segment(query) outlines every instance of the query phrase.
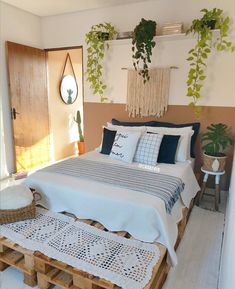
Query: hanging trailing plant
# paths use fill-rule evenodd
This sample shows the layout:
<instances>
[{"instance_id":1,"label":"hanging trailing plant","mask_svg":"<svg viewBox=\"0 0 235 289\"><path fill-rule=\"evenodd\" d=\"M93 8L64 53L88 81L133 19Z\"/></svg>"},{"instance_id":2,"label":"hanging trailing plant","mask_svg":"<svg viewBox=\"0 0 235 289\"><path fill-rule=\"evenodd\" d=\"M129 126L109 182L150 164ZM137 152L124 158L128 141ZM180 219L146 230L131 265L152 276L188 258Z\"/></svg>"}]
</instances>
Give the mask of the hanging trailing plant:
<instances>
[{"instance_id":1,"label":"hanging trailing plant","mask_svg":"<svg viewBox=\"0 0 235 289\"><path fill-rule=\"evenodd\" d=\"M103 23L92 26L90 31L86 35L85 41L88 46L87 51L87 71L86 69L88 83L89 82L94 94L99 94L101 98L101 102L107 101L107 97L104 96L104 92L107 87L102 78L103 70L102 62L104 58L105 54L105 50L109 49L109 43L105 40L112 40L117 33L114 27L111 23Z\"/></svg>"},{"instance_id":2,"label":"hanging trailing plant","mask_svg":"<svg viewBox=\"0 0 235 289\"><path fill-rule=\"evenodd\" d=\"M150 79L149 74L148 68L148 64L151 63L152 50L155 46L156 43L153 39L156 33L156 22L151 20L146 20L142 18L139 24L135 27L134 32L132 43L132 50L133 54L132 56L133 60L133 64L136 71L140 69L139 73L143 77L144 83ZM142 67L140 68L140 63Z\"/></svg>"},{"instance_id":3,"label":"hanging trailing plant","mask_svg":"<svg viewBox=\"0 0 235 289\"><path fill-rule=\"evenodd\" d=\"M228 34L230 26L231 19L228 17L223 16L223 10L215 8L211 10L203 9L200 11L205 14L199 19L194 19L191 26L186 33L192 33L197 35L197 42L194 48L189 51L189 56L186 61L189 61L190 67L188 74L187 84L188 88L187 92L187 96L193 98L189 105L194 107L196 116L200 116L201 111L202 107L198 106L198 102L201 97L201 90L203 86L204 81L206 78L206 62L212 50L214 49L218 51L235 51L235 47L231 44L233 43L228 40ZM218 36L213 36L213 29L218 29Z\"/></svg>"}]
</instances>

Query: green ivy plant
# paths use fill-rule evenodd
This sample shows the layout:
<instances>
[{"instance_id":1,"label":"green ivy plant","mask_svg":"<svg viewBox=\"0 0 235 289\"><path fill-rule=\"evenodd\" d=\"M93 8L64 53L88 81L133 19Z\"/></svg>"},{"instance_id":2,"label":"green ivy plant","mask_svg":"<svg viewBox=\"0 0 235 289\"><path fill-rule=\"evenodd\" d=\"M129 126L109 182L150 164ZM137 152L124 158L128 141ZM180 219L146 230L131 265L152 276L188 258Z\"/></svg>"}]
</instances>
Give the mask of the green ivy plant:
<instances>
[{"instance_id":1,"label":"green ivy plant","mask_svg":"<svg viewBox=\"0 0 235 289\"><path fill-rule=\"evenodd\" d=\"M102 77L103 71L102 61L103 61L105 54L105 50L109 49L109 43L105 40L112 40L117 33L114 27L111 23L100 23L100 24L92 26L90 31L86 35L85 41L88 46L87 51L87 68L86 72L87 74L87 79L94 94L99 94L101 98L101 102L107 101L107 97L104 96L104 92L108 86L104 82Z\"/></svg>"},{"instance_id":2,"label":"green ivy plant","mask_svg":"<svg viewBox=\"0 0 235 289\"><path fill-rule=\"evenodd\" d=\"M205 144L202 147L203 151L208 155L213 156L224 156L223 152L228 146L233 144L233 140L230 138L229 133L228 126L224 124L220 123L216 124L211 124L211 125L207 127L207 132L203 134L201 141Z\"/></svg>"},{"instance_id":3,"label":"green ivy plant","mask_svg":"<svg viewBox=\"0 0 235 289\"><path fill-rule=\"evenodd\" d=\"M231 20L230 18L223 15L223 10L215 8L211 10L203 9L200 11L205 14L199 19L194 19L191 26L186 33L192 33L197 35L197 42L194 48L189 51L189 56L187 59L190 65L187 82L188 89L187 90L187 96L193 99L189 104L189 105L195 108L195 113L199 118L202 108L198 105L198 101L201 97L201 91L204 82L206 78L206 72L205 72L207 64L206 63L209 56L213 49L220 51L235 51L235 46L228 40L228 36ZM218 36L213 36L213 29L218 29Z\"/></svg>"},{"instance_id":4,"label":"green ivy plant","mask_svg":"<svg viewBox=\"0 0 235 289\"><path fill-rule=\"evenodd\" d=\"M150 79L148 68L148 64L151 63L152 50L155 46L156 44L154 40L153 39L155 35L156 31L156 22L151 20L146 20L142 18L139 24L135 27L134 32L132 43L132 50L133 54L132 56L133 60L133 64L136 71L140 69L139 74L143 76L144 83ZM139 68L140 62L142 63L142 67L141 69Z\"/></svg>"}]
</instances>

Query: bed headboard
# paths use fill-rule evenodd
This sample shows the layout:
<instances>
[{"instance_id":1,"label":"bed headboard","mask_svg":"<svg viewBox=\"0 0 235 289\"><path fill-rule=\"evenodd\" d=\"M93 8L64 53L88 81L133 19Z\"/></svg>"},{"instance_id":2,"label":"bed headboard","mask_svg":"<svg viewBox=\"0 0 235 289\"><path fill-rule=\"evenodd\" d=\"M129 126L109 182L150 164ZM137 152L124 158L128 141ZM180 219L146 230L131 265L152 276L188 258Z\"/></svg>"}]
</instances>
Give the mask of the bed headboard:
<instances>
[{"instance_id":1,"label":"bed headboard","mask_svg":"<svg viewBox=\"0 0 235 289\"><path fill-rule=\"evenodd\" d=\"M84 128L86 152L94 149L100 144L102 132L102 126L111 121L112 118L125 121L143 121L156 120L177 123L201 122L200 133L196 143L196 152L195 171L199 173L201 165L201 152L200 137L201 133L205 131L207 126L213 123L221 122L227 124L231 129L232 136L235 140L235 107L204 107L200 119L196 119L192 108L186 105L170 105L166 114L162 117L158 119L152 117L140 118L129 118L125 108L125 104L105 104L84 102ZM233 147L229 147L227 151L226 151L228 158L226 166L226 175L222 181L222 186L224 189L228 189L230 180L233 156Z\"/></svg>"}]
</instances>

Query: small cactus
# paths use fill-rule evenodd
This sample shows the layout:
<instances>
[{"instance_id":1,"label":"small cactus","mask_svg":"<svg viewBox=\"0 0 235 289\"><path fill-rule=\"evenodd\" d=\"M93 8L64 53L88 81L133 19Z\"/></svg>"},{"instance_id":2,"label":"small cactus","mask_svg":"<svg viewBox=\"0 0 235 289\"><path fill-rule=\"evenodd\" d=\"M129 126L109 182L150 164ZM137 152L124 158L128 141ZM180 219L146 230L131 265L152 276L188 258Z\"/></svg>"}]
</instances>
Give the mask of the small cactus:
<instances>
[{"instance_id":1,"label":"small cactus","mask_svg":"<svg viewBox=\"0 0 235 289\"><path fill-rule=\"evenodd\" d=\"M68 99L67 102L68 104L72 104L72 96L73 90L69 89L67 91L68 95Z\"/></svg>"},{"instance_id":2,"label":"small cactus","mask_svg":"<svg viewBox=\"0 0 235 289\"><path fill-rule=\"evenodd\" d=\"M83 142L84 140L84 138L81 127L81 117L79 109L77 112L76 119L74 116L74 121L78 124L78 128L79 138L80 142Z\"/></svg>"}]
</instances>

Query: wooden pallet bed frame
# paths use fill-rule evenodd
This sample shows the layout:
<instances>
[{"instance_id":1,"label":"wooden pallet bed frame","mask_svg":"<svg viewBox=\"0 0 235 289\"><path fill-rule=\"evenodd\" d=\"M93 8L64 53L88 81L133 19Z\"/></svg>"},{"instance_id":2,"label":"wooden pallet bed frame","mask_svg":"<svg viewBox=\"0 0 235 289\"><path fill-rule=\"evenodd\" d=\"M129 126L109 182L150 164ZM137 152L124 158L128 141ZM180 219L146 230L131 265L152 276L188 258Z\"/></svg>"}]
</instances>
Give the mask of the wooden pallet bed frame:
<instances>
[{"instance_id":1,"label":"wooden pallet bed frame","mask_svg":"<svg viewBox=\"0 0 235 289\"><path fill-rule=\"evenodd\" d=\"M84 272L57 260L50 258L39 252L35 252L35 270L37 271L38 285L39 289L47 289L51 288L55 285L60 287L64 289L119 289L121 288L108 281L90 274ZM158 246L160 250L160 258L158 262L154 267L152 277L149 283L145 287L144 289L161 289L166 279L167 275L169 271L169 266L167 263L167 252L166 248L162 245L158 243ZM175 246L176 250L183 236L187 222L193 206L193 201L192 201L189 209L184 207L183 212L183 216L182 220L178 224L178 237ZM102 230L108 231L99 223L95 221L89 220L85 220L77 219L78 221L83 222L96 227ZM126 232L110 232L126 238L133 238Z\"/></svg>"},{"instance_id":2,"label":"wooden pallet bed frame","mask_svg":"<svg viewBox=\"0 0 235 289\"><path fill-rule=\"evenodd\" d=\"M23 272L24 276L24 283L32 287L36 286L37 284L37 278L34 263L34 252L30 250L26 249L25 249L12 241L2 236L0 236L0 271L4 271L7 267L11 266L14 267L20 271Z\"/></svg>"},{"instance_id":3,"label":"wooden pallet bed frame","mask_svg":"<svg viewBox=\"0 0 235 289\"><path fill-rule=\"evenodd\" d=\"M64 289L119 289L121 288L108 281L90 274L84 272L57 260L50 258L39 252L34 252L23 248L15 243L4 237L0 237L0 271L4 270L9 266L13 266L24 273L24 283L32 287L36 285L41 289L48 289L52 288L56 285ZM165 247L158 243L158 246L160 250L160 258L158 262L154 267L152 277L150 281L145 287L144 289L161 289L169 271L169 266L167 263L167 251ZM183 208L183 218L178 224L178 237L175 246L176 250L183 236L188 219L194 203L193 199L189 208ZM77 220L91 225L103 230L108 231L99 223L95 221L77 219ZM126 232L110 232L126 238L133 238Z\"/></svg>"}]
</instances>

